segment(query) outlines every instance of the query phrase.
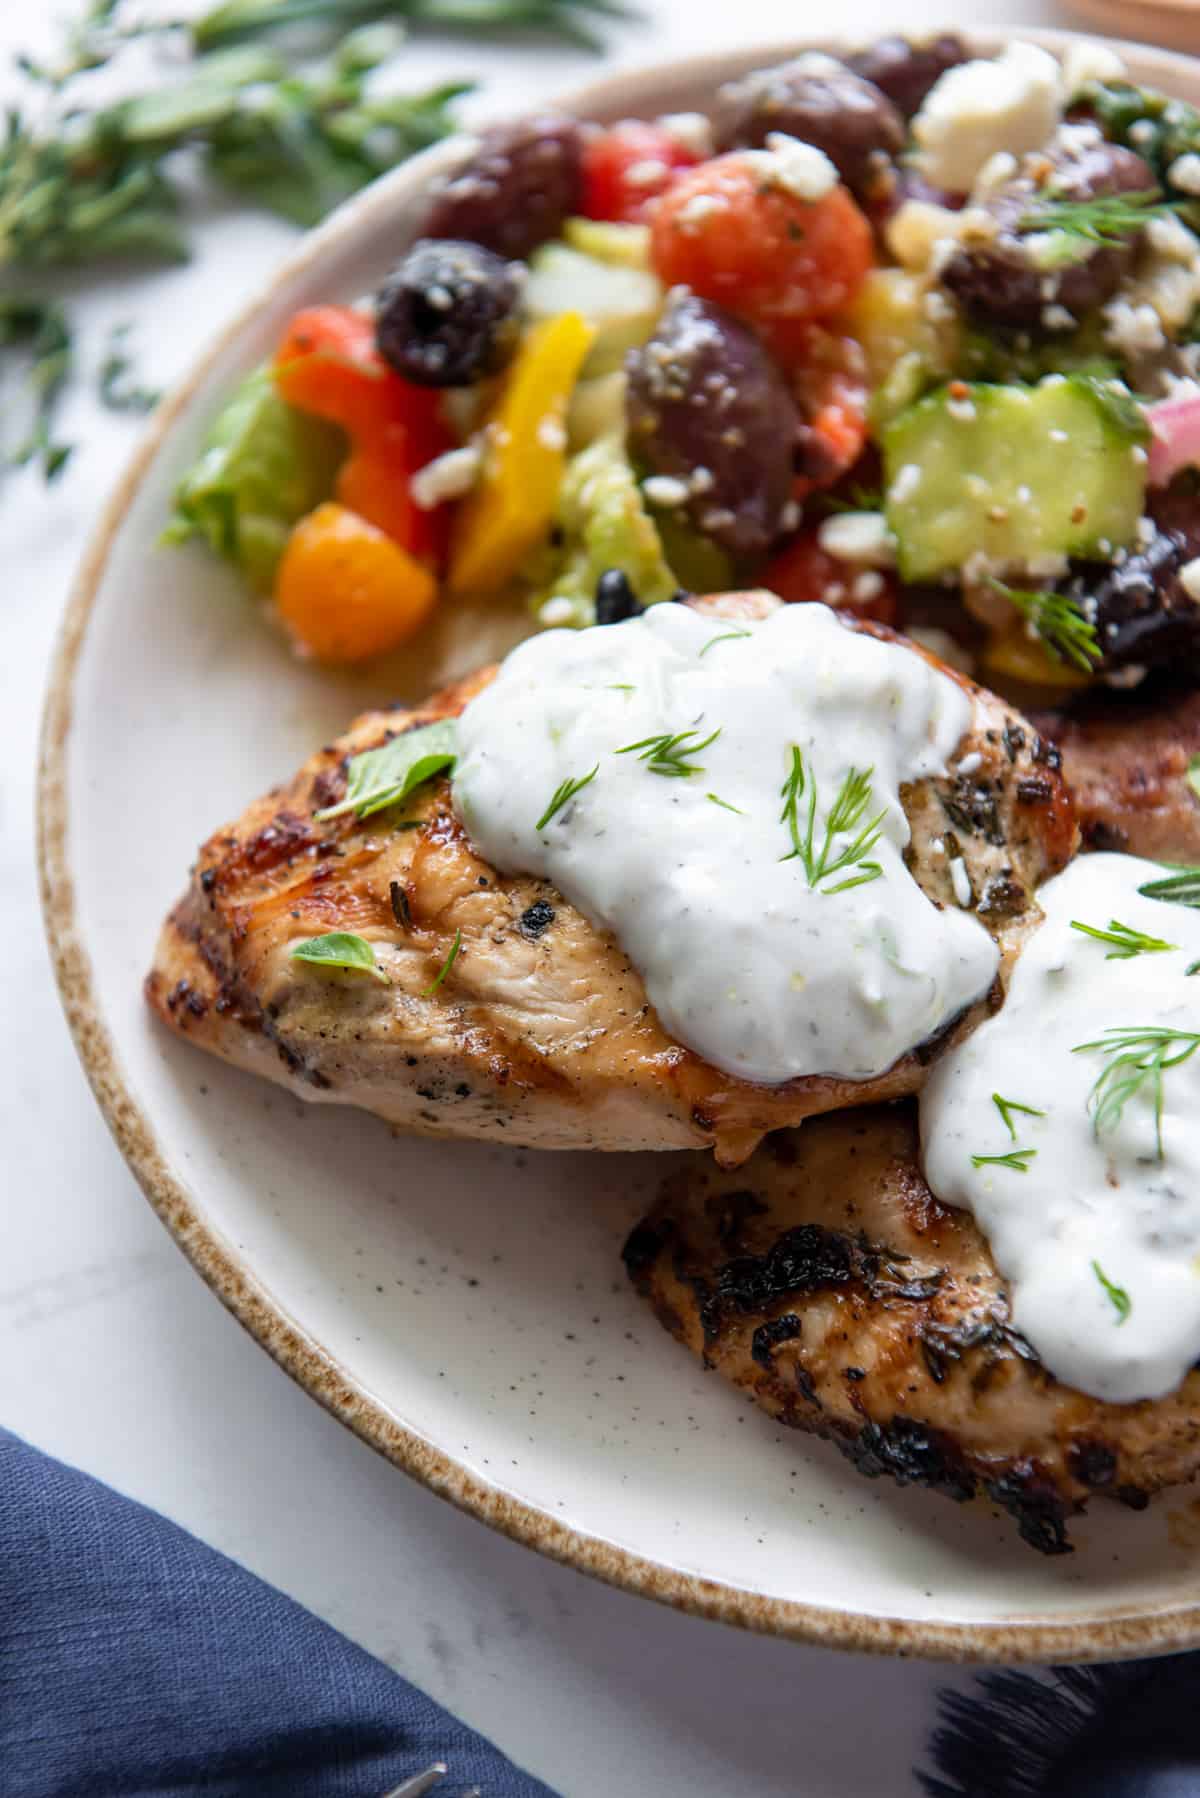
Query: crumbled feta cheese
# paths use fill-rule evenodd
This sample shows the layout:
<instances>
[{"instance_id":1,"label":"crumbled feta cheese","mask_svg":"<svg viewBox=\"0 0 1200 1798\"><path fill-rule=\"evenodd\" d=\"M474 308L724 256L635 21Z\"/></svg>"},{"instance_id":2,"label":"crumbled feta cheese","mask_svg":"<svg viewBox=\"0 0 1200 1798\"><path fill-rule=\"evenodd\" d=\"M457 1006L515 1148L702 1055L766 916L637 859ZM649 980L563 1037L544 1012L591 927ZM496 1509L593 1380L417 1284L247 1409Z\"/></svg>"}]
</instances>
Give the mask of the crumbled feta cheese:
<instances>
[{"instance_id":1,"label":"crumbled feta cheese","mask_svg":"<svg viewBox=\"0 0 1200 1798\"><path fill-rule=\"evenodd\" d=\"M975 773L982 765L983 759L981 751L971 751L958 762L954 770L956 774L965 776Z\"/></svg>"},{"instance_id":2,"label":"crumbled feta cheese","mask_svg":"<svg viewBox=\"0 0 1200 1798\"><path fill-rule=\"evenodd\" d=\"M1077 157L1101 144L1104 140L1102 132L1096 124L1089 122L1065 123L1059 127L1054 140L1055 147L1065 151L1070 157Z\"/></svg>"},{"instance_id":3,"label":"crumbled feta cheese","mask_svg":"<svg viewBox=\"0 0 1200 1798\"><path fill-rule=\"evenodd\" d=\"M657 122L660 128L685 149L701 160L712 158L715 146L711 121L705 114L698 112L680 112L661 116Z\"/></svg>"},{"instance_id":4,"label":"crumbled feta cheese","mask_svg":"<svg viewBox=\"0 0 1200 1798\"><path fill-rule=\"evenodd\" d=\"M701 516L700 523L702 530L715 535L727 530L735 523L735 514L728 507L714 507L709 509Z\"/></svg>"},{"instance_id":5,"label":"crumbled feta cheese","mask_svg":"<svg viewBox=\"0 0 1200 1798\"><path fill-rule=\"evenodd\" d=\"M977 500L984 499L990 490L989 483L976 473L968 473L964 479L964 484L970 497Z\"/></svg>"},{"instance_id":6,"label":"crumbled feta cheese","mask_svg":"<svg viewBox=\"0 0 1200 1798\"><path fill-rule=\"evenodd\" d=\"M1200 605L1200 557L1196 557L1185 564L1179 570L1178 579L1181 586L1189 598Z\"/></svg>"},{"instance_id":7,"label":"crumbled feta cheese","mask_svg":"<svg viewBox=\"0 0 1200 1798\"><path fill-rule=\"evenodd\" d=\"M411 477L409 488L413 502L420 510L432 510L444 502L461 497L474 487L479 477L482 461L482 451L478 444L472 443L447 452L424 466Z\"/></svg>"},{"instance_id":8,"label":"crumbled feta cheese","mask_svg":"<svg viewBox=\"0 0 1200 1798\"><path fill-rule=\"evenodd\" d=\"M624 173L625 180L633 187L653 187L666 180L670 173L669 166L659 158L645 158L628 165Z\"/></svg>"},{"instance_id":9,"label":"crumbled feta cheese","mask_svg":"<svg viewBox=\"0 0 1200 1798\"><path fill-rule=\"evenodd\" d=\"M965 909L971 905L973 894L972 887L963 857L953 857L947 862L955 899L959 906Z\"/></svg>"},{"instance_id":10,"label":"crumbled feta cheese","mask_svg":"<svg viewBox=\"0 0 1200 1798\"><path fill-rule=\"evenodd\" d=\"M1023 566L1024 573L1034 579L1056 580L1068 572L1069 566L1068 558L1062 552L1052 551L1042 551L1025 558Z\"/></svg>"},{"instance_id":11,"label":"crumbled feta cheese","mask_svg":"<svg viewBox=\"0 0 1200 1798\"><path fill-rule=\"evenodd\" d=\"M575 603L568 597L560 595L548 598L539 608L538 617L541 624L549 628L553 628L571 623L575 617Z\"/></svg>"},{"instance_id":12,"label":"crumbled feta cheese","mask_svg":"<svg viewBox=\"0 0 1200 1798\"><path fill-rule=\"evenodd\" d=\"M968 650L946 631L934 626L911 625L906 632L910 640L947 665L968 674L974 671L974 659Z\"/></svg>"},{"instance_id":13,"label":"crumbled feta cheese","mask_svg":"<svg viewBox=\"0 0 1200 1798\"><path fill-rule=\"evenodd\" d=\"M924 296L922 302L922 311L927 321L934 324L949 323L957 317L957 309L947 294L937 288L931 288Z\"/></svg>"},{"instance_id":14,"label":"crumbled feta cheese","mask_svg":"<svg viewBox=\"0 0 1200 1798\"><path fill-rule=\"evenodd\" d=\"M454 306L454 296L444 285L435 283L426 288L424 294L424 300L433 309L437 311L448 311Z\"/></svg>"},{"instance_id":15,"label":"crumbled feta cheese","mask_svg":"<svg viewBox=\"0 0 1200 1798\"><path fill-rule=\"evenodd\" d=\"M1075 328L1077 321L1074 314L1060 304L1054 303L1045 306L1042 311L1042 324L1047 331L1069 331Z\"/></svg>"},{"instance_id":16,"label":"crumbled feta cheese","mask_svg":"<svg viewBox=\"0 0 1200 1798\"><path fill-rule=\"evenodd\" d=\"M1022 484L1017 487L1015 494L1016 501L1020 504L1027 505L1031 503L1033 497L1031 488L1027 484Z\"/></svg>"},{"instance_id":17,"label":"crumbled feta cheese","mask_svg":"<svg viewBox=\"0 0 1200 1798\"><path fill-rule=\"evenodd\" d=\"M1008 150L1001 150L992 155L982 167L972 190L972 200L978 202L990 196L994 190L1004 185L1016 176L1019 166L1017 158Z\"/></svg>"},{"instance_id":18,"label":"crumbled feta cheese","mask_svg":"<svg viewBox=\"0 0 1200 1798\"><path fill-rule=\"evenodd\" d=\"M536 434L539 444L545 449L555 452L565 449L567 445L567 433L562 422L553 416L546 416L539 423Z\"/></svg>"},{"instance_id":19,"label":"crumbled feta cheese","mask_svg":"<svg viewBox=\"0 0 1200 1798\"><path fill-rule=\"evenodd\" d=\"M1144 547L1153 542L1157 534L1157 529L1153 519L1147 516L1142 516L1137 520L1136 529L1136 536L1139 543Z\"/></svg>"},{"instance_id":20,"label":"crumbled feta cheese","mask_svg":"<svg viewBox=\"0 0 1200 1798\"><path fill-rule=\"evenodd\" d=\"M1131 457L1135 464L1139 466L1145 466L1149 461L1148 452L1143 445L1134 445L1131 450Z\"/></svg>"},{"instance_id":21,"label":"crumbled feta cheese","mask_svg":"<svg viewBox=\"0 0 1200 1798\"><path fill-rule=\"evenodd\" d=\"M1200 241L1193 232L1188 229L1177 216L1152 217L1145 226L1145 236L1147 244L1154 253L1165 260L1189 265L1200 258Z\"/></svg>"},{"instance_id":22,"label":"crumbled feta cheese","mask_svg":"<svg viewBox=\"0 0 1200 1798\"><path fill-rule=\"evenodd\" d=\"M882 512L848 512L825 519L819 527L818 540L822 548L837 559L877 567L894 566L896 545Z\"/></svg>"},{"instance_id":23,"label":"crumbled feta cheese","mask_svg":"<svg viewBox=\"0 0 1200 1798\"><path fill-rule=\"evenodd\" d=\"M911 127L918 147L917 165L927 180L951 192L968 192L983 168L998 151L1019 155L1044 146L1062 119L1063 94L1057 62L1047 51L1029 43L1014 42L998 58L971 60L948 70L934 83Z\"/></svg>"},{"instance_id":24,"label":"crumbled feta cheese","mask_svg":"<svg viewBox=\"0 0 1200 1798\"><path fill-rule=\"evenodd\" d=\"M1156 127L1153 121L1149 119L1142 119L1134 122L1129 129L1129 138L1131 143L1140 148L1148 147L1153 143L1156 133Z\"/></svg>"},{"instance_id":25,"label":"crumbled feta cheese","mask_svg":"<svg viewBox=\"0 0 1200 1798\"><path fill-rule=\"evenodd\" d=\"M695 235L709 217L729 210L729 199L723 194L696 193L689 198L675 216L675 225L686 235Z\"/></svg>"},{"instance_id":26,"label":"crumbled feta cheese","mask_svg":"<svg viewBox=\"0 0 1200 1798\"><path fill-rule=\"evenodd\" d=\"M1170 184L1182 192L1195 196L1200 196L1200 154L1188 152L1174 159L1167 169L1167 178Z\"/></svg>"},{"instance_id":27,"label":"crumbled feta cheese","mask_svg":"<svg viewBox=\"0 0 1200 1798\"><path fill-rule=\"evenodd\" d=\"M688 483L692 493L698 495L711 491L716 482L711 470L704 466L698 466L692 471Z\"/></svg>"},{"instance_id":28,"label":"crumbled feta cheese","mask_svg":"<svg viewBox=\"0 0 1200 1798\"><path fill-rule=\"evenodd\" d=\"M1063 85L1068 97L1073 97L1089 82L1114 82L1128 80L1128 70L1117 52L1098 40L1090 39L1071 43L1064 52L1062 62Z\"/></svg>"},{"instance_id":29,"label":"crumbled feta cheese","mask_svg":"<svg viewBox=\"0 0 1200 1798\"><path fill-rule=\"evenodd\" d=\"M855 577L851 590L852 598L858 602L867 603L879 596L884 591L884 580L882 575L874 570L866 570Z\"/></svg>"},{"instance_id":30,"label":"crumbled feta cheese","mask_svg":"<svg viewBox=\"0 0 1200 1798\"><path fill-rule=\"evenodd\" d=\"M802 511L800 506L795 500L788 500L784 506L780 516L780 529L786 533L795 531L800 525L802 518Z\"/></svg>"},{"instance_id":31,"label":"crumbled feta cheese","mask_svg":"<svg viewBox=\"0 0 1200 1798\"><path fill-rule=\"evenodd\" d=\"M1143 682L1148 672L1146 665L1130 664L1125 667L1110 671L1101 677L1110 688L1121 690L1135 688Z\"/></svg>"},{"instance_id":32,"label":"crumbled feta cheese","mask_svg":"<svg viewBox=\"0 0 1200 1798\"><path fill-rule=\"evenodd\" d=\"M683 505L691 495L687 482L674 476L656 475L648 478L643 482L643 492L647 500L653 505L663 507L674 507Z\"/></svg>"},{"instance_id":33,"label":"crumbled feta cheese","mask_svg":"<svg viewBox=\"0 0 1200 1798\"><path fill-rule=\"evenodd\" d=\"M948 416L958 422L973 422L977 416L977 411L974 402L968 397L957 397L948 399L946 406L946 411Z\"/></svg>"},{"instance_id":34,"label":"crumbled feta cheese","mask_svg":"<svg viewBox=\"0 0 1200 1798\"><path fill-rule=\"evenodd\" d=\"M781 132L773 132L767 135L765 152L753 152L756 167L773 185L806 202L814 202L823 198L837 186L839 178L836 168L826 154L816 147Z\"/></svg>"},{"instance_id":35,"label":"crumbled feta cheese","mask_svg":"<svg viewBox=\"0 0 1200 1798\"><path fill-rule=\"evenodd\" d=\"M899 206L886 225L884 233L888 248L902 266L913 271L923 270L933 262L936 247L943 242L948 244L947 260L957 249L957 234L961 226L961 214L928 201L909 199Z\"/></svg>"},{"instance_id":36,"label":"crumbled feta cheese","mask_svg":"<svg viewBox=\"0 0 1200 1798\"><path fill-rule=\"evenodd\" d=\"M921 483L922 477L922 469L917 463L906 463L899 470L892 484L889 497L896 503L903 503L913 497Z\"/></svg>"},{"instance_id":37,"label":"crumbled feta cheese","mask_svg":"<svg viewBox=\"0 0 1200 1798\"><path fill-rule=\"evenodd\" d=\"M1152 306L1144 303L1135 305L1126 298L1118 297L1102 307L1106 341L1126 355L1152 352L1163 347L1165 340L1159 318Z\"/></svg>"},{"instance_id":38,"label":"crumbled feta cheese","mask_svg":"<svg viewBox=\"0 0 1200 1798\"><path fill-rule=\"evenodd\" d=\"M1049 440L1056 443L1067 443L1069 440L1069 433L1060 428L1051 428L1048 433Z\"/></svg>"}]
</instances>

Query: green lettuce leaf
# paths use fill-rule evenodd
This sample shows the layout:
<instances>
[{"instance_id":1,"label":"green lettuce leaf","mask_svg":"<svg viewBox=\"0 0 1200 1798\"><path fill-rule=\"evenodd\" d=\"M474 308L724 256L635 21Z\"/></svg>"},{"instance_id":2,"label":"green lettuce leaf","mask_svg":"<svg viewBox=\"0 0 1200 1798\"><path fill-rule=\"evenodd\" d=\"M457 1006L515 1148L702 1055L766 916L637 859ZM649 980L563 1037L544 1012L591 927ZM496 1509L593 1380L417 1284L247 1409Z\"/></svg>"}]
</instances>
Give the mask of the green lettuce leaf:
<instances>
[{"instance_id":1,"label":"green lettuce leaf","mask_svg":"<svg viewBox=\"0 0 1200 1798\"><path fill-rule=\"evenodd\" d=\"M331 493L336 467L345 450L344 435L333 427L288 405L277 392L268 365L247 376L215 421L199 459L178 484L174 497L174 508L161 540L176 545L199 535L218 554L236 564L256 589L267 592L292 525Z\"/></svg>"}]
</instances>

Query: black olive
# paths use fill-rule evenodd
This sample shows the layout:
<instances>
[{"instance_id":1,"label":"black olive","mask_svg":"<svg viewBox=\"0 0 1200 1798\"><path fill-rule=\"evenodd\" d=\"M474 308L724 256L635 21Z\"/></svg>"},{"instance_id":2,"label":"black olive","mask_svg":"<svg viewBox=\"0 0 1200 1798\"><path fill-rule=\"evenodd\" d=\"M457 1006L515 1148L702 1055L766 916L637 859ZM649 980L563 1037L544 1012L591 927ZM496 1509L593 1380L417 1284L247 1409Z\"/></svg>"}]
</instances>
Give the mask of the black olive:
<instances>
[{"instance_id":1,"label":"black olive","mask_svg":"<svg viewBox=\"0 0 1200 1798\"><path fill-rule=\"evenodd\" d=\"M376 302L376 337L380 353L392 368L411 382L432 387L466 386L500 369L512 355L520 332L517 311L521 288L520 272L511 263L474 243L423 239L414 244L385 281Z\"/></svg>"},{"instance_id":2,"label":"black olive","mask_svg":"<svg viewBox=\"0 0 1200 1798\"><path fill-rule=\"evenodd\" d=\"M905 127L897 108L877 87L831 57L811 53L773 68L757 71L719 91L719 148L761 147L772 132L779 132L821 149L834 164L843 180L861 198L870 197L891 169L890 159L904 147Z\"/></svg>"},{"instance_id":3,"label":"black olive","mask_svg":"<svg viewBox=\"0 0 1200 1798\"><path fill-rule=\"evenodd\" d=\"M969 53L961 38L953 34L941 34L930 39L914 41L898 35L887 36L847 59L850 69L881 91L905 118L910 118L919 110L928 94L942 74L968 60Z\"/></svg>"},{"instance_id":4,"label":"black olive","mask_svg":"<svg viewBox=\"0 0 1200 1798\"><path fill-rule=\"evenodd\" d=\"M1170 667L1176 674L1200 670L1200 609L1179 580L1180 571L1200 550L1200 515L1194 533L1160 526L1153 537L1118 564L1077 563L1061 590L1080 603L1086 616L1094 622L1098 645L1104 656L1099 671L1112 671L1131 666Z\"/></svg>"},{"instance_id":5,"label":"black olive","mask_svg":"<svg viewBox=\"0 0 1200 1798\"><path fill-rule=\"evenodd\" d=\"M465 240L485 246L506 258L526 258L539 245L559 235L565 219L581 209L583 131L577 120L557 115L540 115L516 123L494 127L483 134L477 152L436 196L423 227L424 237Z\"/></svg>"},{"instance_id":6,"label":"black olive","mask_svg":"<svg viewBox=\"0 0 1200 1798\"><path fill-rule=\"evenodd\" d=\"M642 608L625 572L618 568L611 568L604 571L598 579L595 592L595 620L597 625L609 625L624 621L639 614Z\"/></svg>"}]
</instances>

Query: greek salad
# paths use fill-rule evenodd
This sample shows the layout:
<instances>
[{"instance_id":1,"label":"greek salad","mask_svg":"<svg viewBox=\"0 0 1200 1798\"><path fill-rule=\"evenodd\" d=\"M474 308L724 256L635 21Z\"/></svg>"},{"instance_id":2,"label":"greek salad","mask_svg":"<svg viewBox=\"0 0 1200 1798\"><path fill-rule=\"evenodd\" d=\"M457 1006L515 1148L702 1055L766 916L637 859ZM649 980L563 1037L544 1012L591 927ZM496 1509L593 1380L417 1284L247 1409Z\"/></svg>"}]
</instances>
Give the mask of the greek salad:
<instances>
[{"instance_id":1,"label":"greek salad","mask_svg":"<svg viewBox=\"0 0 1200 1798\"><path fill-rule=\"evenodd\" d=\"M176 495L168 539L202 538L265 596L300 652L331 664L365 663L417 635L441 608L521 596L533 628L615 621L683 593L759 585L790 601L821 601L900 628L996 686L1127 685L1200 658L1200 110L1134 84L1114 51L1081 43L1061 57L1023 41L985 58L946 34L920 43L892 36L845 58L813 52L722 86L710 110L600 126L552 115L491 129L430 201L423 223L370 305L317 305L294 316L270 360L233 394Z\"/></svg>"}]
</instances>

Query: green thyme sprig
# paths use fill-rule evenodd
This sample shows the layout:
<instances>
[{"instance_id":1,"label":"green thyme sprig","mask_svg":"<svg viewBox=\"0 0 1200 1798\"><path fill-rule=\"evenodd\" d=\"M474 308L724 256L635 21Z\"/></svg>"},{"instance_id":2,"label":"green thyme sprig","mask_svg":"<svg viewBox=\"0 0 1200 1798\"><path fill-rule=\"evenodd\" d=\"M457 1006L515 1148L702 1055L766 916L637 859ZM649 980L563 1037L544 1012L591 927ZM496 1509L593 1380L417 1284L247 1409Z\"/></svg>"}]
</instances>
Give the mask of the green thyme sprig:
<instances>
[{"instance_id":1,"label":"green thyme sprig","mask_svg":"<svg viewBox=\"0 0 1200 1798\"><path fill-rule=\"evenodd\" d=\"M1111 919L1108 928L1104 929L1074 919L1069 923L1072 929L1095 940L1111 945L1105 959L1129 960L1139 955L1172 951L1179 946L1140 931L1116 919Z\"/></svg>"},{"instance_id":2,"label":"green thyme sprig","mask_svg":"<svg viewBox=\"0 0 1200 1798\"><path fill-rule=\"evenodd\" d=\"M1086 198L1074 198L1049 188L1018 221L1017 229L1020 234L1055 232L1096 245L1118 244L1135 235L1152 219L1172 216L1178 209L1178 203L1165 200L1161 189L1156 187L1120 194L1109 194Z\"/></svg>"},{"instance_id":3,"label":"green thyme sprig","mask_svg":"<svg viewBox=\"0 0 1200 1798\"><path fill-rule=\"evenodd\" d=\"M1112 1282L1105 1273L1097 1260L1093 1259L1091 1263L1092 1271L1118 1314L1117 1319L1118 1327L1127 1321L1132 1309L1132 1302L1126 1289Z\"/></svg>"},{"instance_id":4,"label":"green thyme sprig","mask_svg":"<svg viewBox=\"0 0 1200 1798\"><path fill-rule=\"evenodd\" d=\"M1075 667L1085 673L1090 673L1103 658L1094 622L1086 617L1080 601L1073 596L1050 590L1014 588L994 577L988 577L988 584L1024 616L1052 656Z\"/></svg>"},{"instance_id":5,"label":"green thyme sprig","mask_svg":"<svg viewBox=\"0 0 1200 1798\"><path fill-rule=\"evenodd\" d=\"M816 844L816 813L818 797L816 781L806 768L800 748L792 744L788 773L780 790L783 803L779 819L787 828L793 849L782 860L800 859L810 888L817 891L822 881L853 867L857 872L825 890L832 895L880 878L883 869L877 861L867 859L881 836L886 807L864 823L871 798L873 768L849 770L829 811L820 848ZM801 801L807 798L803 825L800 818ZM837 837L851 838L835 851Z\"/></svg>"},{"instance_id":6,"label":"green thyme sprig","mask_svg":"<svg viewBox=\"0 0 1200 1798\"><path fill-rule=\"evenodd\" d=\"M699 741L699 731L692 729L677 733L660 733L619 748L617 754L637 754L639 760L646 764L649 772L668 778L685 778L704 771L703 765L691 759L713 743L721 735L721 726Z\"/></svg>"},{"instance_id":7,"label":"green thyme sprig","mask_svg":"<svg viewBox=\"0 0 1200 1798\"><path fill-rule=\"evenodd\" d=\"M972 1167L977 1169L984 1166L993 1165L1003 1167L1022 1173L1028 1172L1030 1161L1038 1154L1035 1147L1016 1148L1003 1154L972 1154L971 1161Z\"/></svg>"},{"instance_id":8,"label":"green thyme sprig","mask_svg":"<svg viewBox=\"0 0 1200 1798\"><path fill-rule=\"evenodd\" d=\"M1093 1119L1093 1130L1096 1137L1116 1129L1131 1098L1148 1089L1154 1106L1157 1160L1165 1160L1162 1128L1164 1072L1187 1061L1200 1046L1200 1033L1181 1031L1164 1025L1126 1028L1108 1028L1100 1039L1075 1046L1073 1053L1102 1053L1107 1063L1093 1085L1088 1103Z\"/></svg>"},{"instance_id":9,"label":"green thyme sprig","mask_svg":"<svg viewBox=\"0 0 1200 1798\"><path fill-rule=\"evenodd\" d=\"M59 403L72 369L74 356L71 332L63 309L56 302L0 295L0 352L15 351L26 357L24 377L25 405L29 423L24 437L7 453L7 462L15 468L37 461L47 482L59 477L70 456L72 447L58 440L54 426Z\"/></svg>"},{"instance_id":10,"label":"green thyme sprig","mask_svg":"<svg viewBox=\"0 0 1200 1798\"><path fill-rule=\"evenodd\" d=\"M582 790L596 778L600 767L598 763L588 774L576 779L566 778L555 791L548 805L535 825L535 829L541 830Z\"/></svg>"}]
</instances>

